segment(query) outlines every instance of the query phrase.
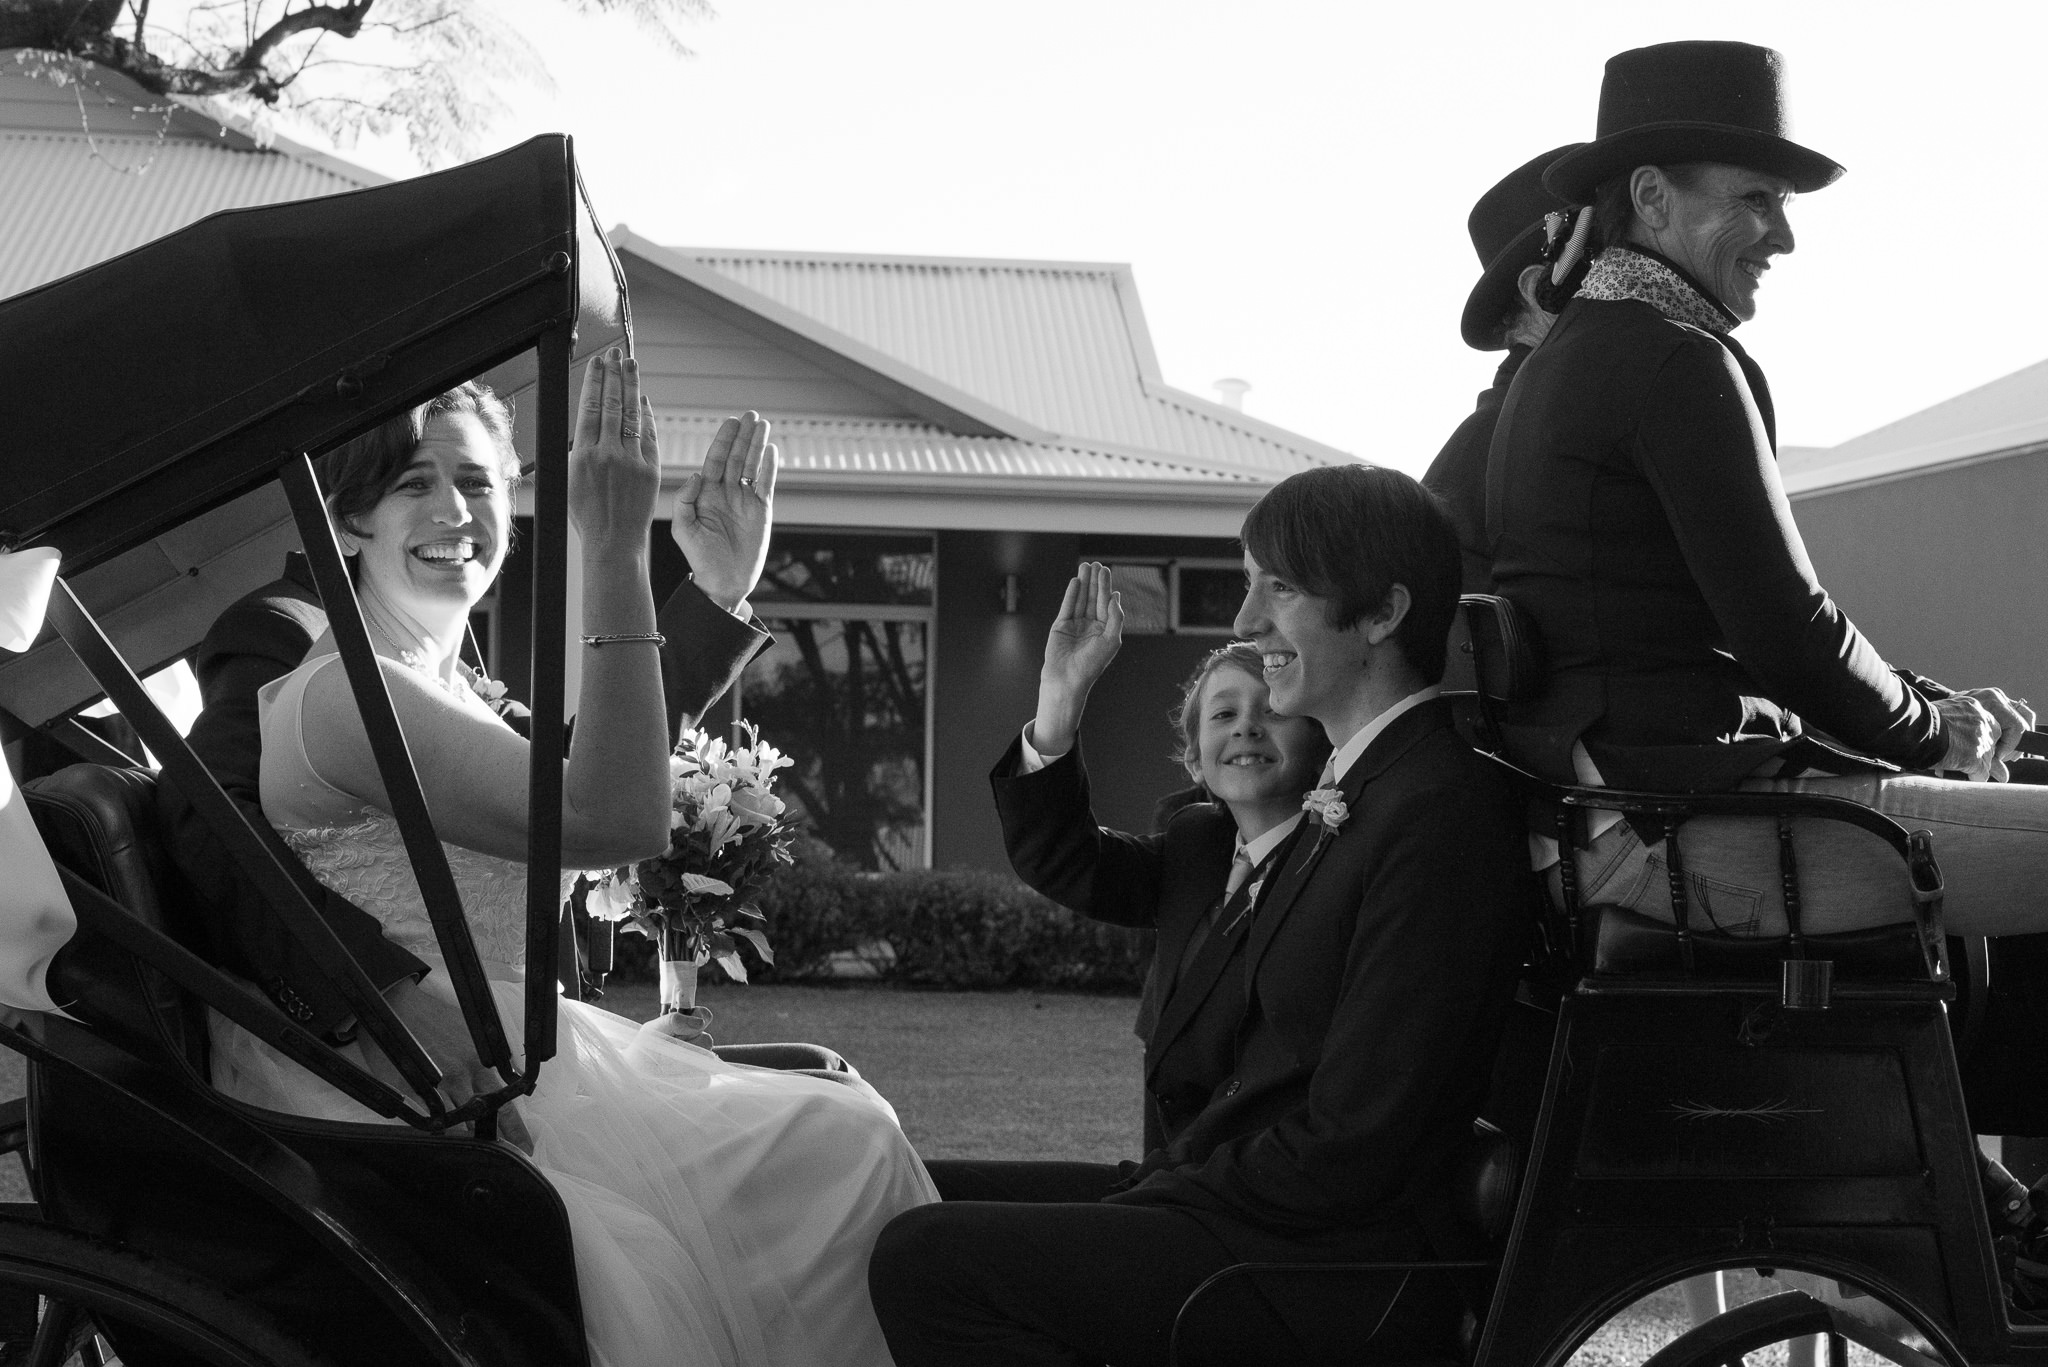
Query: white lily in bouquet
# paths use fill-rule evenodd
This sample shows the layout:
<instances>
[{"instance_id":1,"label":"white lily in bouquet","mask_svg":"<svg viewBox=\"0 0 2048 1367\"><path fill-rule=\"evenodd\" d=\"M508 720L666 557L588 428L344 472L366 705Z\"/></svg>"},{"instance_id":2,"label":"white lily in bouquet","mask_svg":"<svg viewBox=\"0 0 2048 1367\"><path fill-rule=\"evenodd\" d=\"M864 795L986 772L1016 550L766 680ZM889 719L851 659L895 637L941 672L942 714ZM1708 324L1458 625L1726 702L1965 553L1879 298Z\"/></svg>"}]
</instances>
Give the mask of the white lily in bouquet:
<instances>
[{"instance_id":1,"label":"white lily in bouquet","mask_svg":"<svg viewBox=\"0 0 2048 1367\"><path fill-rule=\"evenodd\" d=\"M685 733L671 758L672 794L671 842L665 854L601 875L592 887L585 905L592 916L623 923L655 940L660 950L662 1015L693 1012L698 968L714 959L738 982L748 978L737 944L745 939L768 964L774 961L756 899L778 866L793 862L789 848L796 823L785 819L786 805L774 792L774 774L795 762L761 738L753 724L741 722L745 744L730 744L699 729Z\"/></svg>"}]
</instances>

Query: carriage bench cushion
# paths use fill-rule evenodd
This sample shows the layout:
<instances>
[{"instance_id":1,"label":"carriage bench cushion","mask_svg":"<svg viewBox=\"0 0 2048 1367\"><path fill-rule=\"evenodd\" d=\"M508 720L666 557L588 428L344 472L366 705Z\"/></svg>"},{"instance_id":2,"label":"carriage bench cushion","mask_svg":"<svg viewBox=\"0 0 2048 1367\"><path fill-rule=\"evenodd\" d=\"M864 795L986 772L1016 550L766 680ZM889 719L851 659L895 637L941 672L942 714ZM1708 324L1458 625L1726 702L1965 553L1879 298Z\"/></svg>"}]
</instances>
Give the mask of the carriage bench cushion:
<instances>
[{"instance_id":1,"label":"carriage bench cushion","mask_svg":"<svg viewBox=\"0 0 2048 1367\"><path fill-rule=\"evenodd\" d=\"M192 944L185 887L163 847L156 823L155 775L148 770L77 764L23 784L28 806L54 859L124 906L138 920L188 946ZM166 1048L182 1056L204 1075L206 1050L203 1016L194 1000L160 974L103 946L74 942L61 951L52 971L53 992L60 986L92 1016L99 1011L146 1026Z\"/></svg>"},{"instance_id":2,"label":"carriage bench cushion","mask_svg":"<svg viewBox=\"0 0 2048 1367\"><path fill-rule=\"evenodd\" d=\"M1833 960L1837 977L1926 982L1928 977L1916 927L1908 922L1853 931L1804 936L1804 956L1793 955L1786 937L1738 937L1696 929L1691 932L1694 955L1693 977L1778 982L1781 961L1791 957ZM1617 906L1599 905L1586 908L1584 916L1591 933L1594 973L1616 975L1685 973L1674 925Z\"/></svg>"}]
</instances>

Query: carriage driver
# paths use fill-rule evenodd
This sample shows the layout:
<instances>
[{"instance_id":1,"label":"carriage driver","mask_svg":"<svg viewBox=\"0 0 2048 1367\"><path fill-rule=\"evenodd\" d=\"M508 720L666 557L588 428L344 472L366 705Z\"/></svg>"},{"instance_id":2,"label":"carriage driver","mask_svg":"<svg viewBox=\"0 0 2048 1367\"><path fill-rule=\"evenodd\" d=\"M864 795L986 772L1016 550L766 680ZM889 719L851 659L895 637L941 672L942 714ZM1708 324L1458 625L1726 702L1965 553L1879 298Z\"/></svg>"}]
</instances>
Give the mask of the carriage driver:
<instances>
[{"instance_id":1,"label":"carriage driver","mask_svg":"<svg viewBox=\"0 0 2048 1367\"><path fill-rule=\"evenodd\" d=\"M1540 696L1502 711L1503 738L1515 760L1547 778L1667 792L1802 791L1845 797L1932 832L1946 878L1945 916L1951 933L1996 936L2048 930L2048 788L1955 780L1938 773L1997 780L2035 718L2030 705L1995 688L1955 691L1889 665L1818 582L1776 468L1773 400L1762 371L1732 334L1752 316L1774 258L1792 252L1791 199L1833 183L1842 167L1788 138L1780 54L1738 42L1673 42L1622 53L1607 62L1596 138L1545 170L1545 188L1580 207L1553 269L1571 297L1512 385L1491 449L1486 500L1497 590L1531 618L1550 661ZM1685 824L1689 895L1714 928L1737 936L1785 932L1776 832L1769 823L1707 816ZM1804 929L1816 934L1912 920L1910 887L1867 835L1833 822L1799 823ZM1672 920L1670 885L1660 857L1625 820L1599 824L1578 859L1583 897Z\"/></svg>"}]
</instances>

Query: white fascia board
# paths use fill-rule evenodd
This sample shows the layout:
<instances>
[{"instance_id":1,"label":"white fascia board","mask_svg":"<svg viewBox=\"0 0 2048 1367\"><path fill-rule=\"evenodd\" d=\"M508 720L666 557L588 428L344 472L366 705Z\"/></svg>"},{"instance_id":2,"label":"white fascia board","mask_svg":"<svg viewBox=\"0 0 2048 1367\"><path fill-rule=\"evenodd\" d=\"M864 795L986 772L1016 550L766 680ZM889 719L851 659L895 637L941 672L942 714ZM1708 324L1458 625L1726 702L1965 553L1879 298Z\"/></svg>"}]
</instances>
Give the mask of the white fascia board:
<instances>
[{"instance_id":1,"label":"white fascia board","mask_svg":"<svg viewBox=\"0 0 2048 1367\"><path fill-rule=\"evenodd\" d=\"M1108 275L1131 269L1126 263L1022 258L987 258L937 255L835 252L750 248L729 248L680 245L669 249L692 258L704 257L738 261L793 262L850 265L876 265L944 269Z\"/></svg>"},{"instance_id":2,"label":"white fascia board","mask_svg":"<svg viewBox=\"0 0 2048 1367\"><path fill-rule=\"evenodd\" d=\"M1013 498L996 500L950 491L923 496L894 494L791 490L777 492L777 517L790 524L868 528L892 528L1235 538L1256 497L1247 497L1238 505L1195 505L1162 501L1079 501L1048 498Z\"/></svg>"},{"instance_id":3,"label":"white fascia board","mask_svg":"<svg viewBox=\"0 0 2048 1367\"><path fill-rule=\"evenodd\" d=\"M782 524L878 529L994 530L1236 538L1245 515L1270 485L1232 482L1200 487L1152 481L1124 481L1077 484L1071 481L949 477L941 482L918 476L841 478L803 473L783 474L776 490L776 520ZM683 479L672 471L664 480L663 507L670 501Z\"/></svg>"}]
</instances>

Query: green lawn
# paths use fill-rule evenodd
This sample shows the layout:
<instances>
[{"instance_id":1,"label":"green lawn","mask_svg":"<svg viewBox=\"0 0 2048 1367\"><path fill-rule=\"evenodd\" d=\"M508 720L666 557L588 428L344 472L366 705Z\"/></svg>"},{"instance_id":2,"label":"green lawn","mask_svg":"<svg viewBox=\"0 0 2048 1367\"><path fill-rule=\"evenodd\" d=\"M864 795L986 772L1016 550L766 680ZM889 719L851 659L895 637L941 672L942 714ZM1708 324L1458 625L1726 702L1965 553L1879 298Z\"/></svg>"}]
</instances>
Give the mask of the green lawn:
<instances>
[{"instance_id":1,"label":"green lawn","mask_svg":"<svg viewBox=\"0 0 2048 1367\"><path fill-rule=\"evenodd\" d=\"M928 992L871 987L817 987L730 984L703 988L699 1001L713 1010L713 1035L719 1044L802 1040L836 1047L894 1104L907 1134L924 1157L1114 1160L1139 1157L1142 1132L1139 1081L1143 1046L1131 1032L1135 998L1024 992L986 993ZM653 986L632 984L610 988L600 1004L634 1019L648 1019L657 1005Z\"/></svg>"}]
</instances>

